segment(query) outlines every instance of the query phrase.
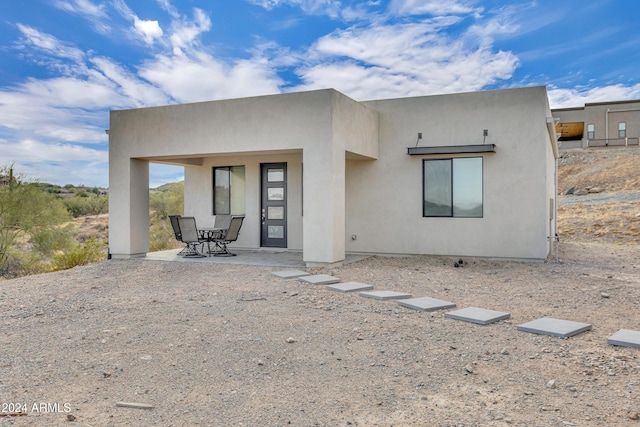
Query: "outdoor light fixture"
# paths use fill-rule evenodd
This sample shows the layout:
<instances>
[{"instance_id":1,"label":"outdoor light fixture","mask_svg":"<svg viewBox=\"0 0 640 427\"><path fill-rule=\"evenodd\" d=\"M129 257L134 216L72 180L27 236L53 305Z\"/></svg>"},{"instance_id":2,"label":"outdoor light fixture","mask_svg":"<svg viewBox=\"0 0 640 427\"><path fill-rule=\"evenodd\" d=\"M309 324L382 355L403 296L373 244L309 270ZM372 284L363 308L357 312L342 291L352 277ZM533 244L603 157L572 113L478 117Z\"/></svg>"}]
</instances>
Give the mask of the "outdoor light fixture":
<instances>
[{"instance_id":1,"label":"outdoor light fixture","mask_svg":"<svg viewBox=\"0 0 640 427\"><path fill-rule=\"evenodd\" d=\"M423 133L419 132L417 137L416 146L416 148L419 142L422 138L422 134Z\"/></svg>"},{"instance_id":2,"label":"outdoor light fixture","mask_svg":"<svg viewBox=\"0 0 640 427\"><path fill-rule=\"evenodd\" d=\"M484 129L483 132L483 144L485 144L486 138L488 135L488 129Z\"/></svg>"}]
</instances>

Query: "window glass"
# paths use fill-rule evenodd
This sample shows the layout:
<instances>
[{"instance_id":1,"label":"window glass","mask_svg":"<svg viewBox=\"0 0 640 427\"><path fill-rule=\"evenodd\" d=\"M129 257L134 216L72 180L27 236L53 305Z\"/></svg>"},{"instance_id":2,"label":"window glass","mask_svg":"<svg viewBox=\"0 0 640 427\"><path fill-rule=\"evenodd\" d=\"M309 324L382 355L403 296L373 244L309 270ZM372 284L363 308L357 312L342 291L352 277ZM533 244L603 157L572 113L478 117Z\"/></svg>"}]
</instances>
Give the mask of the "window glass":
<instances>
[{"instance_id":1,"label":"window glass","mask_svg":"<svg viewBox=\"0 0 640 427\"><path fill-rule=\"evenodd\" d=\"M432 160L424 161L424 216L445 216L447 217L452 215L452 197L451 174L451 159L444 160Z\"/></svg>"},{"instance_id":2,"label":"window glass","mask_svg":"<svg viewBox=\"0 0 640 427\"><path fill-rule=\"evenodd\" d=\"M267 188L267 197L269 201L280 201L284 200L284 188L282 187L269 187L271 188Z\"/></svg>"},{"instance_id":3,"label":"window glass","mask_svg":"<svg viewBox=\"0 0 640 427\"><path fill-rule=\"evenodd\" d=\"M424 177L423 188L424 199L423 204L423 217L451 217L482 218L483 212L482 156L474 158L464 158L429 160L423 160L423 173Z\"/></svg>"},{"instance_id":4,"label":"window glass","mask_svg":"<svg viewBox=\"0 0 640 427\"><path fill-rule=\"evenodd\" d=\"M267 209L267 219L276 220L283 220L284 218L284 207L282 206L269 206Z\"/></svg>"},{"instance_id":5,"label":"window glass","mask_svg":"<svg viewBox=\"0 0 640 427\"><path fill-rule=\"evenodd\" d=\"M621 122L619 123L618 124L618 133L619 138L625 138L626 136L626 122Z\"/></svg>"},{"instance_id":6,"label":"window glass","mask_svg":"<svg viewBox=\"0 0 640 427\"><path fill-rule=\"evenodd\" d=\"M593 124L588 124L587 127L587 138L590 139L595 139L595 125Z\"/></svg>"},{"instance_id":7,"label":"window glass","mask_svg":"<svg viewBox=\"0 0 640 427\"><path fill-rule=\"evenodd\" d=\"M245 212L245 170L244 166L235 166L233 167L217 167L213 168L213 215L243 215Z\"/></svg>"},{"instance_id":8,"label":"window glass","mask_svg":"<svg viewBox=\"0 0 640 427\"><path fill-rule=\"evenodd\" d=\"M230 215L230 168L214 168L214 214Z\"/></svg>"},{"instance_id":9,"label":"window glass","mask_svg":"<svg viewBox=\"0 0 640 427\"><path fill-rule=\"evenodd\" d=\"M482 164L482 158L455 158L453 161L453 217L482 217L483 205Z\"/></svg>"},{"instance_id":10,"label":"window glass","mask_svg":"<svg viewBox=\"0 0 640 427\"><path fill-rule=\"evenodd\" d=\"M270 167L267 171L267 181L270 182L283 182L284 180L284 169L280 168L275 169L271 168Z\"/></svg>"},{"instance_id":11,"label":"window glass","mask_svg":"<svg viewBox=\"0 0 640 427\"><path fill-rule=\"evenodd\" d=\"M284 238L284 233L285 227L283 226L270 226L272 225L268 226L268 238L273 238L280 239Z\"/></svg>"}]
</instances>

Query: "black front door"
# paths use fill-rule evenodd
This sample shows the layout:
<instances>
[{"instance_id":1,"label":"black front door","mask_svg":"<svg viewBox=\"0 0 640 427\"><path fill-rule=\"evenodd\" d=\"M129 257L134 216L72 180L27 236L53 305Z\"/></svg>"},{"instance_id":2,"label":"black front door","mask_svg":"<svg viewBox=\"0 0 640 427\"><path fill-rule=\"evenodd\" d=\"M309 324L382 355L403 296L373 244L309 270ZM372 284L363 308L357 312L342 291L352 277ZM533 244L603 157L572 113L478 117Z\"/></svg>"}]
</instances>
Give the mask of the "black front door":
<instances>
[{"instance_id":1,"label":"black front door","mask_svg":"<svg viewBox=\"0 0 640 427\"><path fill-rule=\"evenodd\" d=\"M287 223L286 218L287 182L286 163L266 163L261 165L261 224L261 246L266 247L287 247Z\"/></svg>"}]
</instances>

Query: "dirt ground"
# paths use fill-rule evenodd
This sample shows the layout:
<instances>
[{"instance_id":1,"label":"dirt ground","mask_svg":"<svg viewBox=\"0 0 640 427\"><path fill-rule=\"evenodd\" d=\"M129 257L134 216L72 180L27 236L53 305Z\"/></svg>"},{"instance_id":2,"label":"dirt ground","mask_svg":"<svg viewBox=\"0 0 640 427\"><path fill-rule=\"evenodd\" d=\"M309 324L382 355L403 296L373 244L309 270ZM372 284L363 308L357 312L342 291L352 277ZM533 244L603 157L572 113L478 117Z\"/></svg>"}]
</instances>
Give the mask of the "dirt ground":
<instances>
[{"instance_id":1,"label":"dirt ground","mask_svg":"<svg viewBox=\"0 0 640 427\"><path fill-rule=\"evenodd\" d=\"M459 308L474 306L510 312L512 319L485 326L444 318L442 311L427 313L402 308L394 301L379 301L271 276L274 268L212 264L114 260L54 273L1 282L0 311L3 332L0 336L0 407L5 413L20 406L27 415L0 418L0 426L226 426L233 425L256 426L393 426L491 426L640 425L640 350L607 345L607 338L621 328L640 330L640 252L637 247L588 243L565 243L560 246L560 262L529 264L467 259L463 268L453 268L453 259L421 256L404 258L373 257L329 271L343 280L373 284L377 290L394 290L456 302ZM591 323L593 330L567 339L517 332L516 325L544 316ZM119 401L153 405L152 409L118 407Z\"/></svg>"},{"instance_id":2,"label":"dirt ground","mask_svg":"<svg viewBox=\"0 0 640 427\"><path fill-rule=\"evenodd\" d=\"M453 268L454 259L442 257L373 257L338 268L308 271L333 274L342 280L373 284L376 290L393 290L455 302L458 308L474 306L509 312L511 319L485 326L444 318L443 311L428 313L401 308L395 301L380 301L272 276L276 268L197 263L175 263L138 260L112 260L60 272L0 281L0 426L540 426L640 426L640 349L611 346L606 339L620 329L640 330L640 248L635 227L640 216L629 215L622 229L629 231L607 241L611 229L599 236L587 230L594 225L569 220L572 206L589 205L589 192L561 211L560 224L574 230L561 235L558 263L553 256L545 263L516 263L465 258L463 268ZM520 332L515 326L545 316L590 323L593 330L565 339ZM566 154L562 162L592 165L591 156L608 154L603 152ZM610 185L602 193L629 195L638 191L625 180L620 186ZM148 409L117 406L123 402L152 406ZM638 202L626 199L611 203L631 203L630 209L638 209ZM609 206L610 214L620 206Z\"/></svg>"}]
</instances>

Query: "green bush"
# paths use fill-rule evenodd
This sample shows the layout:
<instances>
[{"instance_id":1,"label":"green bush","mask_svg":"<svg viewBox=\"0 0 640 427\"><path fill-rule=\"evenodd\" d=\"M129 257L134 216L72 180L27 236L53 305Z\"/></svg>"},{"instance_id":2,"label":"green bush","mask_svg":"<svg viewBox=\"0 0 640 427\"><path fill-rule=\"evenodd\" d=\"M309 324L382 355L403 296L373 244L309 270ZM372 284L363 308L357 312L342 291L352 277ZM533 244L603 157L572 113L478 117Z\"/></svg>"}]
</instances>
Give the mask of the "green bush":
<instances>
[{"instance_id":1,"label":"green bush","mask_svg":"<svg viewBox=\"0 0 640 427\"><path fill-rule=\"evenodd\" d=\"M63 226L69 219L69 214L62 201L54 195L45 191L36 183L26 183L19 177L14 176L12 167L0 168L0 175L11 177L6 184L0 185L0 274L10 275L21 274L21 272L39 270L37 266L46 256L48 252L64 247L69 241L70 230ZM53 238L52 243L46 243L47 236Z\"/></svg>"},{"instance_id":2,"label":"green bush","mask_svg":"<svg viewBox=\"0 0 640 427\"><path fill-rule=\"evenodd\" d=\"M92 193L88 193L79 193L74 197L63 199L63 202L70 214L75 218L82 216L103 214L108 212L108 196L104 195L96 195ZM79 194L85 194L82 196Z\"/></svg>"},{"instance_id":3,"label":"green bush","mask_svg":"<svg viewBox=\"0 0 640 427\"><path fill-rule=\"evenodd\" d=\"M85 265L93 262L97 262L106 259L105 248L104 243L98 242L95 238L91 238L83 244L78 244L72 249L62 253L53 256L52 267L53 271L68 269L77 266Z\"/></svg>"},{"instance_id":4,"label":"green bush","mask_svg":"<svg viewBox=\"0 0 640 427\"><path fill-rule=\"evenodd\" d=\"M169 215L182 215L184 210L184 185L181 181L180 183L171 184L163 189L150 193L150 214L149 247L150 251L156 251L180 247L181 243L177 241L170 223Z\"/></svg>"}]
</instances>

